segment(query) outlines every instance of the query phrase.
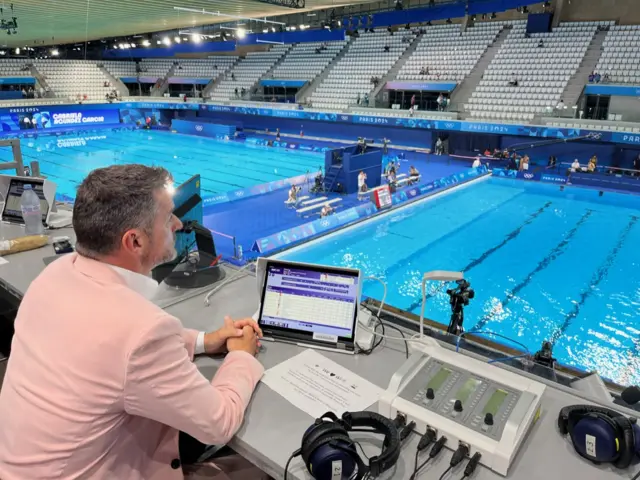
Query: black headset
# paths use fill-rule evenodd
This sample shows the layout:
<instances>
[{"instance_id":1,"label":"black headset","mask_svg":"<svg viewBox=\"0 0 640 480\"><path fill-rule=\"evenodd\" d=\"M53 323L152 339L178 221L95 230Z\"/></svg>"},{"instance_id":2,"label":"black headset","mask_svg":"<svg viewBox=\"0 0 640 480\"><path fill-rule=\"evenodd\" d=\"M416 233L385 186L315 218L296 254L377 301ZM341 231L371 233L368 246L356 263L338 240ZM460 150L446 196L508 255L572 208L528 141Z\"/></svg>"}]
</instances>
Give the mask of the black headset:
<instances>
[{"instance_id":1,"label":"black headset","mask_svg":"<svg viewBox=\"0 0 640 480\"><path fill-rule=\"evenodd\" d=\"M561 410L558 417L558 427L561 434L565 435L570 434L573 445L577 452L583 457L595 463L613 463L615 467L622 469L629 468L636 454L640 453L640 427L638 427L634 418L628 418L618 412L602 407L587 405L567 406Z\"/></svg>"},{"instance_id":2,"label":"black headset","mask_svg":"<svg viewBox=\"0 0 640 480\"><path fill-rule=\"evenodd\" d=\"M315 420L314 424L306 430L302 438L301 448L293 454L291 458L301 455L309 473L317 480L330 480L336 478L362 480L365 476L376 477L394 466L399 458L401 445L398 430L393 422L379 414L372 412L345 412L340 419L333 412L328 412ZM356 449L356 444L349 436L349 431L358 431L375 433L385 435L381 455L370 457L368 465L363 461ZM362 427L371 428L365 431Z\"/></svg>"}]
</instances>

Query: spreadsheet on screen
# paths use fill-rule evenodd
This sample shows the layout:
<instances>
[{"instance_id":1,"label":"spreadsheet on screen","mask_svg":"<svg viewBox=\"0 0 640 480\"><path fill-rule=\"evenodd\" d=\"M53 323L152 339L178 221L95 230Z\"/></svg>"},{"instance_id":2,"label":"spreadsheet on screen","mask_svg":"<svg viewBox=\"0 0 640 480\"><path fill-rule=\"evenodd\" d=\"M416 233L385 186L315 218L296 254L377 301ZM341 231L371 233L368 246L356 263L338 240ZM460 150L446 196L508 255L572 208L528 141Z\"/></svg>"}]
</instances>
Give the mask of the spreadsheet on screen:
<instances>
[{"instance_id":1,"label":"spreadsheet on screen","mask_svg":"<svg viewBox=\"0 0 640 480\"><path fill-rule=\"evenodd\" d=\"M267 277L261 318L262 324L290 329L314 332L351 338L353 334L355 309L358 301L358 274L345 274L323 273L309 269L268 266Z\"/></svg>"}]
</instances>

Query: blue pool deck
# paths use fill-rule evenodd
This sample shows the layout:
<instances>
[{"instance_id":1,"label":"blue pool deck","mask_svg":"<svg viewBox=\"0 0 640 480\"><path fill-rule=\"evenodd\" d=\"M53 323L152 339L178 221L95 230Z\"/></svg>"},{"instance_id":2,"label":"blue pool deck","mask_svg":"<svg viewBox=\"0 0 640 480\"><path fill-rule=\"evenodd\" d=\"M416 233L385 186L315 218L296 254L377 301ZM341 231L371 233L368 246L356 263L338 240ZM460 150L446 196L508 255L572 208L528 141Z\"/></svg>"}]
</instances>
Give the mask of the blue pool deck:
<instances>
[{"instance_id":1,"label":"blue pool deck","mask_svg":"<svg viewBox=\"0 0 640 480\"><path fill-rule=\"evenodd\" d=\"M220 205L205 206L204 213L204 222L206 227L218 233L213 235L222 255L228 256L233 250L233 244L226 236L235 237L237 245L242 247L243 252L249 252L255 240L285 230L298 226L318 218L319 210L315 215L307 217L299 217L294 209L285 208L284 202L287 198L288 190L284 189L267 194ZM422 176L421 183L426 183L456 173L467 170L467 163L443 157L422 154L420 160L402 161L399 173L408 173L410 165L416 166ZM358 199L356 194L346 195L328 194L329 199L338 198L342 199L337 209L341 210L353 207L361 203ZM310 195L305 190L303 195Z\"/></svg>"}]
</instances>

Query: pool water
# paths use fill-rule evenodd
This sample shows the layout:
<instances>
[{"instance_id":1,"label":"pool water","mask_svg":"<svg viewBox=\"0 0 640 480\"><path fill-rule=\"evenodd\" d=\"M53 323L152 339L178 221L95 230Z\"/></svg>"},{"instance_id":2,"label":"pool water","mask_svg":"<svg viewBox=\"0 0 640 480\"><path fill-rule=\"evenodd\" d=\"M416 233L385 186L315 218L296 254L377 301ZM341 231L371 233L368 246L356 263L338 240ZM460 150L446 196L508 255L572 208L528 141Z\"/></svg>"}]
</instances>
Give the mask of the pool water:
<instances>
[{"instance_id":1,"label":"pool water","mask_svg":"<svg viewBox=\"0 0 640 480\"><path fill-rule=\"evenodd\" d=\"M42 174L57 184L57 193L75 198L76 188L91 170L116 164L136 163L167 168L173 175L176 183L182 183L193 175L199 173L202 179L201 188L204 197L305 174L307 171L316 172L320 164L324 164L324 156L311 152L293 151L250 145L241 142L224 141L159 131L133 130L101 130L88 134L76 134L60 136L41 136L37 139L27 138L20 141L25 164L38 159ZM1 148L0 161L12 161L11 148Z\"/></svg>"},{"instance_id":2,"label":"pool water","mask_svg":"<svg viewBox=\"0 0 640 480\"><path fill-rule=\"evenodd\" d=\"M601 198L596 191L567 187L563 192L556 186L504 179L488 178L427 201L413 205L283 254L284 259L361 268L364 274L381 277L388 284L387 304L419 314L421 305L421 278L424 272L435 270L462 270L477 294L465 310L465 329L495 332L526 345L533 354L546 339L553 343L555 357L562 363L590 371L596 370L603 376L624 385L640 382L640 216L640 198L627 195L606 193ZM448 325L451 313L448 296L441 284L432 283L428 286L427 317ZM369 281L364 284L364 295L380 299L384 290L377 282Z\"/></svg>"}]
</instances>

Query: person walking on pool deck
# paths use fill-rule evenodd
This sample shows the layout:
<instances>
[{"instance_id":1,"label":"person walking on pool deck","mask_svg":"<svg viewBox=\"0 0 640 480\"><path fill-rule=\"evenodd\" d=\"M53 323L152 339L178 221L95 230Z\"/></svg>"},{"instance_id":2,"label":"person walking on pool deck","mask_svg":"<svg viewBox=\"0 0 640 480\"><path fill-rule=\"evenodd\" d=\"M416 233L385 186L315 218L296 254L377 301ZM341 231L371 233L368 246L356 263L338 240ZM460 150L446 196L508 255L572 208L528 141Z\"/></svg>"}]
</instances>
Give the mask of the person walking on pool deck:
<instances>
[{"instance_id":1,"label":"person walking on pool deck","mask_svg":"<svg viewBox=\"0 0 640 480\"><path fill-rule=\"evenodd\" d=\"M17 314L11 352L0 397L0 477L4 480L89 479L176 480L185 478L181 467L196 460L205 450L205 444L226 444L243 422L244 412L264 369L255 358L260 330L254 321L225 319L222 329L208 333L183 328L181 322L150 301L159 286L149 277L152 268L175 258L174 235L183 225L174 215L170 173L164 169L137 165L119 165L92 171L78 188L73 214L77 252L54 261L30 284ZM192 361L194 354L211 354L229 352L211 382L202 376ZM264 475L255 469L242 478L259 479ZM211 478L229 478L218 470Z\"/></svg>"}]
</instances>

